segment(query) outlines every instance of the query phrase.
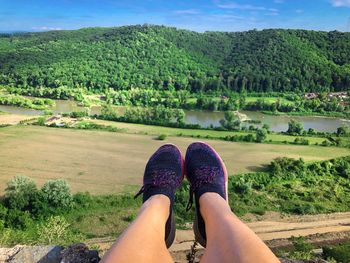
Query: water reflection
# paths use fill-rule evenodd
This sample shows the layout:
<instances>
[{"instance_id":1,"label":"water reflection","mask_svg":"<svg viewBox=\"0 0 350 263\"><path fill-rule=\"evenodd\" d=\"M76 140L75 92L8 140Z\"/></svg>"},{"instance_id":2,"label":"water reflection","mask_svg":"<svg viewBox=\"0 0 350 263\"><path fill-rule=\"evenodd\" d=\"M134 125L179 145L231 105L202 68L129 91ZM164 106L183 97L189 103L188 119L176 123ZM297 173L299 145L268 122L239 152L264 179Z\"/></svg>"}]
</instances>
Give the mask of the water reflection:
<instances>
[{"instance_id":1,"label":"water reflection","mask_svg":"<svg viewBox=\"0 0 350 263\"><path fill-rule=\"evenodd\" d=\"M288 123L292 118L303 123L304 129L312 128L318 131L333 132L339 127L344 126L342 125L350 126L350 120L339 118L318 117L300 116L280 116L266 115L259 112L243 111L241 112L253 120L259 120L263 123L257 126L261 127L264 124L268 124L271 130L277 132L286 131L288 128ZM186 124L198 124L204 127L210 127L211 125L215 127L220 126L220 120L224 118L224 112L196 111L185 111L186 115L185 120ZM55 106L51 109L54 114L67 113L74 111L80 111L89 110L91 115L100 114L101 110L101 106L93 106L88 109L82 106L78 106L76 102L67 100L55 100ZM16 114L28 115L35 116L43 114L44 111L40 110L27 109L11 106L6 106L0 105L0 111ZM114 107L121 113L124 111L126 107ZM246 124L244 125L248 126L251 124Z\"/></svg>"}]
</instances>

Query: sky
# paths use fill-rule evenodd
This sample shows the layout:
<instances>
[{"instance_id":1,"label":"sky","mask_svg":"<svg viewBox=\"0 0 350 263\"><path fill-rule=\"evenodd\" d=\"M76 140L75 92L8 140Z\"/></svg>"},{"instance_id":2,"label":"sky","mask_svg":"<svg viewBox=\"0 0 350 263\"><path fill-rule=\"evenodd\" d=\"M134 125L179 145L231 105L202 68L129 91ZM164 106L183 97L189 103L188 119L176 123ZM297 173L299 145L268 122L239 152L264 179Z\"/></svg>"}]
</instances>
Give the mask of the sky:
<instances>
[{"instance_id":1,"label":"sky","mask_svg":"<svg viewBox=\"0 0 350 263\"><path fill-rule=\"evenodd\" d=\"M336 30L350 32L350 0L249 0L245 1L239 0L166 0L72 0L0 0L0 32L25 31L41 31L75 29L86 27L105 27L140 24L144 23L171 26L200 32L209 31L244 31L253 29L280 28L305 29L329 31Z\"/></svg>"}]
</instances>

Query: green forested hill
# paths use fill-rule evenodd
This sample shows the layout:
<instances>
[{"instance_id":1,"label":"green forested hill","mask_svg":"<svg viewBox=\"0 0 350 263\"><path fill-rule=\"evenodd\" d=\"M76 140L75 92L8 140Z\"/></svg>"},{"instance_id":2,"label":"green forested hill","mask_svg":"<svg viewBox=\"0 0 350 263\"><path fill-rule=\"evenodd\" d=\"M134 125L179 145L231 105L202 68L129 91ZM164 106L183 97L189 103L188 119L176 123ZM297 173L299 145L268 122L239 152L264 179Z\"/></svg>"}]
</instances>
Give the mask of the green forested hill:
<instances>
[{"instance_id":1,"label":"green forested hill","mask_svg":"<svg viewBox=\"0 0 350 263\"><path fill-rule=\"evenodd\" d=\"M22 87L37 87L41 86L55 88L66 85L70 88L83 87L96 91L101 91L107 88L126 89L133 87L164 89L188 89L194 92L223 89L238 91L309 91L350 90L350 33L332 32L321 32L301 30L269 30L226 33L227 32L211 32L199 33L160 26L128 26L113 28L89 28L71 31L57 31L8 35L4 34L0 35L0 84Z\"/></svg>"}]
</instances>

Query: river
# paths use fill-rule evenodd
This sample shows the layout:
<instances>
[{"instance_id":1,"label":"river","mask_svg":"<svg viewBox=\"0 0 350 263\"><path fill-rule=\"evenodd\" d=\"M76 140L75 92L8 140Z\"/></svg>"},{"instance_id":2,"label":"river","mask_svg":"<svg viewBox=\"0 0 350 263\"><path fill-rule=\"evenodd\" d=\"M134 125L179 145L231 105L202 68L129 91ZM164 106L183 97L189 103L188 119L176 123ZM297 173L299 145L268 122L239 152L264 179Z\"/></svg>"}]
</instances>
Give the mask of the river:
<instances>
[{"instance_id":1,"label":"river","mask_svg":"<svg viewBox=\"0 0 350 263\"><path fill-rule=\"evenodd\" d=\"M286 131L288 128L288 122L292 119L300 121L306 130L312 128L318 131L329 132L333 132L337 130L337 128L345 125L350 127L350 120L338 118L303 116L276 116L263 114L259 112L245 111L241 111L241 113L246 114L249 119L261 121L260 127L264 124L268 124L271 130L277 132ZM216 126L220 126L220 120L224 118L224 112L198 111L185 111L186 114L185 119L185 123L190 124L198 124L204 127L208 127L211 125ZM55 115L56 114L67 112L86 110L85 108L77 105L75 101L55 100L55 106L51 109ZM17 114L36 116L43 114L44 111L38 110L28 109L17 107L0 105L0 111ZM90 109L90 114L100 114L100 106L92 106ZM123 106L118 108L122 110Z\"/></svg>"}]
</instances>

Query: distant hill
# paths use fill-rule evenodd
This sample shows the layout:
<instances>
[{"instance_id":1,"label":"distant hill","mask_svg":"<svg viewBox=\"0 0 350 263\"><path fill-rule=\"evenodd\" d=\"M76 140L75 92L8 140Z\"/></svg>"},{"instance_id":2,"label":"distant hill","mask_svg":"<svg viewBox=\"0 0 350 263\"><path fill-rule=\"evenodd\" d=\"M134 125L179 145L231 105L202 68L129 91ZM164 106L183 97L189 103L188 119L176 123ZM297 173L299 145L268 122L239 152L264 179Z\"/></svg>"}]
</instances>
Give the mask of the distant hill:
<instances>
[{"instance_id":1,"label":"distant hill","mask_svg":"<svg viewBox=\"0 0 350 263\"><path fill-rule=\"evenodd\" d=\"M22 87L30 86L35 87L43 86L55 88L60 86L77 87L83 86L95 91L101 91L107 88L124 89L135 87L163 89L188 89L194 92L201 91L228 89L236 91L254 91L258 92L275 91L330 91L350 90L350 33L274 29L258 31L254 30L245 32L210 32L200 33L161 26L149 26L128 26L112 28L88 28L70 31L55 31L35 33L0 34L0 84Z\"/></svg>"}]
</instances>

